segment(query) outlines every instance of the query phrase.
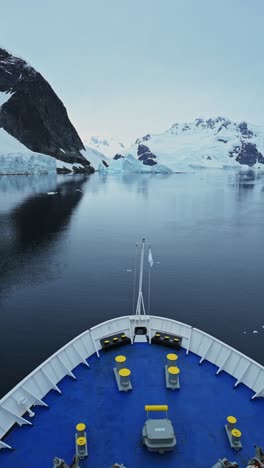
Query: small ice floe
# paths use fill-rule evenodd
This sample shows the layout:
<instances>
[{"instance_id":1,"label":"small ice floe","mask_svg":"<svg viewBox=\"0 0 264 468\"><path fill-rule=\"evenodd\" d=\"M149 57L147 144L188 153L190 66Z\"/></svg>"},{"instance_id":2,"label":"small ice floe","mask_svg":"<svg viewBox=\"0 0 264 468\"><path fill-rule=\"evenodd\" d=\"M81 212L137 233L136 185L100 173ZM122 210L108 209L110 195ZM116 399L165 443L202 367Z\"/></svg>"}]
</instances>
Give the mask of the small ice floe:
<instances>
[{"instance_id":1,"label":"small ice floe","mask_svg":"<svg viewBox=\"0 0 264 468\"><path fill-rule=\"evenodd\" d=\"M48 192L47 195L54 195L58 193L59 192Z\"/></svg>"},{"instance_id":2,"label":"small ice floe","mask_svg":"<svg viewBox=\"0 0 264 468\"><path fill-rule=\"evenodd\" d=\"M125 270L128 272L132 272L132 270L130 269Z\"/></svg>"},{"instance_id":3,"label":"small ice floe","mask_svg":"<svg viewBox=\"0 0 264 468\"><path fill-rule=\"evenodd\" d=\"M264 325L262 325L262 328L264 328Z\"/></svg>"},{"instance_id":4,"label":"small ice floe","mask_svg":"<svg viewBox=\"0 0 264 468\"><path fill-rule=\"evenodd\" d=\"M158 261L156 261L156 264L160 264L160 262Z\"/></svg>"},{"instance_id":5,"label":"small ice floe","mask_svg":"<svg viewBox=\"0 0 264 468\"><path fill-rule=\"evenodd\" d=\"M74 191L81 192L81 189L77 189Z\"/></svg>"},{"instance_id":6,"label":"small ice floe","mask_svg":"<svg viewBox=\"0 0 264 468\"><path fill-rule=\"evenodd\" d=\"M243 330L243 334L246 334L248 332L244 331Z\"/></svg>"},{"instance_id":7,"label":"small ice floe","mask_svg":"<svg viewBox=\"0 0 264 468\"><path fill-rule=\"evenodd\" d=\"M257 330L253 330L253 334L258 334L259 332Z\"/></svg>"}]
</instances>

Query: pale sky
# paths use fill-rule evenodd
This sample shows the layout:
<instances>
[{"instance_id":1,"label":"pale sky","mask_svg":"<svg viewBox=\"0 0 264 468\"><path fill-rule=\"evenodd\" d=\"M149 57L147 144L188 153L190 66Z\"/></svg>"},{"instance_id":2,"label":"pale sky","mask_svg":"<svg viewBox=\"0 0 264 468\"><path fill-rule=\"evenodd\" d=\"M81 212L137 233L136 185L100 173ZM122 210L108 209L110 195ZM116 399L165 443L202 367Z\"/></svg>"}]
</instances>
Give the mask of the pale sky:
<instances>
[{"instance_id":1,"label":"pale sky","mask_svg":"<svg viewBox=\"0 0 264 468\"><path fill-rule=\"evenodd\" d=\"M264 124L264 25L264 0L56 0L13 0L9 2L0 0L1 24L1 36L0 45L31 63L49 82L67 108L70 119L83 139L90 135L111 136L129 141L148 133L162 132L178 121L190 121L198 117L225 116L235 120L244 120L258 124Z\"/></svg>"}]
</instances>

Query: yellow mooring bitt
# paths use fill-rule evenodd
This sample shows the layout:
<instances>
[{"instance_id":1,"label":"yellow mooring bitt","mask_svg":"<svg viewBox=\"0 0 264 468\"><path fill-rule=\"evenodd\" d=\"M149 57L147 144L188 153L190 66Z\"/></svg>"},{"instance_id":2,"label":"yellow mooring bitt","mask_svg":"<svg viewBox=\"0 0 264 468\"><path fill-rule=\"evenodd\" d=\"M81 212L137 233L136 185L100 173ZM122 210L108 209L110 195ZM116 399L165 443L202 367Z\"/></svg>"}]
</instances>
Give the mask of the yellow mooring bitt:
<instances>
[{"instance_id":1,"label":"yellow mooring bitt","mask_svg":"<svg viewBox=\"0 0 264 468\"><path fill-rule=\"evenodd\" d=\"M147 412L154 411L168 411L168 405L145 405L145 411L149 411Z\"/></svg>"},{"instance_id":2,"label":"yellow mooring bitt","mask_svg":"<svg viewBox=\"0 0 264 468\"><path fill-rule=\"evenodd\" d=\"M168 419L167 413L168 409L168 405L145 405L145 411L147 412L147 416L149 420L149 412L158 412L162 411L166 412L166 419Z\"/></svg>"}]
</instances>

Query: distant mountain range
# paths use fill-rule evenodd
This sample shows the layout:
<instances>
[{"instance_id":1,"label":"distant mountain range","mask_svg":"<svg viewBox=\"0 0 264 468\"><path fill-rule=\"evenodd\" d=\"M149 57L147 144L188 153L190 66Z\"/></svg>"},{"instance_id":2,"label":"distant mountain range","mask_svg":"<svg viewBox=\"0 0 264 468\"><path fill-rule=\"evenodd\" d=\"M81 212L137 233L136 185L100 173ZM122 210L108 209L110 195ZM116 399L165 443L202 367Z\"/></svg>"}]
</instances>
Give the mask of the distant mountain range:
<instances>
[{"instance_id":1,"label":"distant mountain range","mask_svg":"<svg viewBox=\"0 0 264 468\"><path fill-rule=\"evenodd\" d=\"M5 50L0 48L0 127L31 151L27 152L32 156L31 152L41 155L49 155L67 164L68 170L75 164L75 171L94 172L85 155L85 148L77 132L68 117L66 109L62 102L42 75L21 58L15 57ZM0 156L4 156L0 139ZM63 171L63 163L58 168Z\"/></svg>"},{"instance_id":2,"label":"distant mountain range","mask_svg":"<svg viewBox=\"0 0 264 468\"><path fill-rule=\"evenodd\" d=\"M98 136L92 136L84 140L87 146L96 150L104 155L108 158L112 159L115 155L125 150L125 144L113 138L105 138Z\"/></svg>"},{"instance_id":3,"label":"distant mountain range","mask_svg":"<svg viewBox=\"0 0 264 468\"><path fill-rule=\"evenodd\" d=\"M172 171L178 171L185 170L189 168L215 168L232 167L242 165L253 166L257 164L261 165L264 164L264 128L244 122L237 123L223 117L219 117L205 120L198 117L194 122L183 123L176 123L170 127L167 131L159 134L148 134L136 140L136 142L126 149L122 149L114 156L115 160L129 157L129 163L131 163L131 156L135 159L141 161L144 166L150 166L161 165L166 167ZM120 171L120 162L111 162L111 170L114 171L116 166Z\"/></svg>"}]
</instances>

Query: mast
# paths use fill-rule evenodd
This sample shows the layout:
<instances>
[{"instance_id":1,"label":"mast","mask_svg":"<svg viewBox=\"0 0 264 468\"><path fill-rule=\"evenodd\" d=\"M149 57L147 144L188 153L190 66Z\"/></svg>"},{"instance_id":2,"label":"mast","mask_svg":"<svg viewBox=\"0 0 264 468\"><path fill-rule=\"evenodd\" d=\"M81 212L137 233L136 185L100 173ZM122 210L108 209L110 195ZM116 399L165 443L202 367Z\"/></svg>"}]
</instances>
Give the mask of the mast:
<instances>
[{"instance_id":1,"label":"mast","mask_svg":"<svg viewBox=\"0 0 264 468\"><path fill-rule=\"evenodd\" d=\"M145 238L142 239L141 252L140 264L139 281L139 287L137 303L136 312L136 317L137 315L140 319L141 313L141 305L144 315L146 315L142 291L143 277L144 260L145 246Z\"/></svg>"}]
</instances>

